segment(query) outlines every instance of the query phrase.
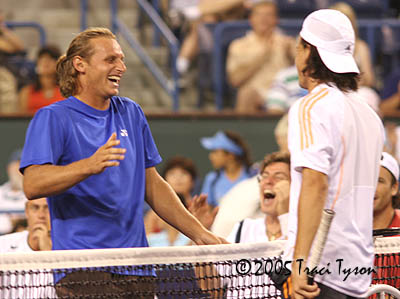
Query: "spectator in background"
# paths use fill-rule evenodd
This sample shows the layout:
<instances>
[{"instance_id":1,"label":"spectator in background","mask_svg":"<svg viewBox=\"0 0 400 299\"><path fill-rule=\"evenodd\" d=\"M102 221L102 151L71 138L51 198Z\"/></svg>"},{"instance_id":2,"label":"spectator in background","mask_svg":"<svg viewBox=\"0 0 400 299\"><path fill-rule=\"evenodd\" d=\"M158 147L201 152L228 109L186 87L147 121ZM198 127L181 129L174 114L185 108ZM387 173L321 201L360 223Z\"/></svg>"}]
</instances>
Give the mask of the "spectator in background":
<instances>
[{"instance_id":1,"label":"spectator in background","mask_svg":"<svg viewBox=\"0 0 400 299\"><path fill-rule=\"evenodd\" d=\"M209 158L215 170L207 174L204 181L201 193L208 195L208 200L211 206L218 206L221 199L230 189L238 183L252 176L250 156L247 144L245 142L239 134L229 131L218 131L214 136L206 138L201 138L201 143L204 148L210 151Z\"/></svg>"},{"instance_id":2,"label":"spectator in background","mask_svg":"<svg viewBox=\"0 0 400 299\"><path fill-rule=\"evenodd\" d=\"M400 228L400 210L395 208L396 202L398 203L399 199L399 165L395 158L383 151L380 166L381 164L378 181L374 199L373 222L373 229L375 230L393 228ZM373 280L399 288L400 286L400 270L398 266L400 263L400 257L395 255L388 255L383 259L375 259L374 265L378 267L378 271L373 274Z\"/></svg>"},{"instance_id":3,"label":"spectator in background","mask_svg":"<svg viewBox=\"0 0 400 299\"><path fill-rule=\"evenodd\" d=\"M0 237L0 252L21 252L34 251L51 250L50 223L50 217L46 198L41 198L25 202L25 213L28 225L27 230L10 234L4 235Z\"/></svg>"},{"instance_id":4,"label":"spectator in background","mask_svg":"<svg viewBox=\"0 0 400 299\"><path fill-rule=\"evenodd\" d=\"M19 101L20 111L25 112L34 113L41 108L63 99L61 92L57 83L56 72L56 64L58 59L61 55L59 48L55 46L49 45L40 49L37 56L36 65L36 76L33 84L23 87L20 92L19 97Z\"/></svg>"},{"instance_id":5,"label":"spectator in background","mask_svg":"<svg viewBox=\"0 0 400 299\"><path fill-rule=\"evenodd\" d=\"M252 2L252 5L249 19L252 29L246 36L233 41L228 49L227 62L226 67L228 79L232 86L238 88L236 108L236 112L250 113L262 110L265 102L265 94L271 85L277 73L281 70L293 64L294 60L295 46L294 39L281 33L277 26L279 20L277 4L271 0L258 0Z\"/></svg>"},{"instance_id":6,"label":"spectator in background","mask_svg":"<svg viewBox=\"0 0 400 299\"><path fill-rule=\"evenodd\" d=\"M181 194L185 200L188 204L192 199L193 192L196 186L197 178L197 170L195 165L192 159L180 156L176 156L168 160L162 173L162 175L164 178L171 186L177 194Z\"/></svg>"},{"instance_id":7,"label":"spectator in background","mask_svg":"<svg viewBox=\"0 0 400 299\"><path fill-rule=\"evenodd\" d=\"M298 75L296 67L293 65L278 72L270 88L266 91L266 95L264 99L264 107L268 112L273 113L286 113L294 102L307 94L307 90L300 87L298 80Z\"/></svg>"},{"instance_id":8,"label":"spectator in background","mask_svg":"<svg viewBox=\"0 0 400 299\"><path fill-rule=\"evenodd\" d=\"M183 246L191 244L191 240L180 232L157 216L153 210L150 210L146 216L145 220L146 236L150 247L180 246ZM149 233L148 228L146 225L146 220L148 220L149 215L152 215L153 220L157 221L158 231L154 231ZM178 194L179 198L180 198L183 205L187 208L188 206L186 201L184 197L180 194Z\"/></svg>"},{"instance_id":9,"label":"spectator in background","mask_svg":"<svg viewBox=\"0 0 400 299\"><path fill-rule=\"evenodd\" d=\"M257 177L255 176L246 179L237 184L222 197L219 205L219 209L211 228L213 232L224 237L227 237L235 223L245 218L258 218L263 216L262 210L260 210L258 184ZM287 115L284 115L278 122L274 130L274 133L278 147L280 152L288 152L288 144L287 140L288 126L288 120Z\"/></svg>"},{"instance_id":10,"label":"spectator in background","mask_svg":"<svg viewBox=\"0 0 400 299\"><path fill-rule=\"evenodd\" d=\"M267 241L271 241L277 239L284 239L287 234L287 216L279 217L279 216L288 213L288 208L290 181L290 156L288 152L275 152L265 156L260 168L260 173L256 178L257 182L253 189L257 191L257 204L262 213L255 217L244 216L232 223L232 219L228 219L222 224L226 229L220 232L221 235L226 236L228 241L232 243L247 243ZM215 217L210 213L211 209L208 204L205 196L201 196L194 199L192 206L188 209L207 227L214 227L213 221ZM230 203L232 211L237 207L240 209L246 209L249 201L252 206L253 198L249 197L252 192L242 193L241 202ZM226 205L226 211L229 212L229 207Z\"/></svg>"},{"instance_id":11,"label":"spectator in background","mask_svg":"<svg viewBox=\"0 0 400 299\"><path fill-rule=\"evenodd\" d=\"M381 167L380 168L379 177L374 199L374 210L373 229L383 229L396 227L400 227L400 210L394 208L394 207L399 199L399 165L395 158L384 151L380 163Z\"/></svg>"},{"instance_id":12,"label":"spectator in background","mask_svg":"<svg viewBox=\"0 0 400 299\"><path fill-rule=\"evenodd\" d=\"M0 253L17 252L27 252L51 250L50 223L50 217L46 198L41 198L25 202L25 213L28 225L27 230L22 231L0 236ZM55 298L56 296L53 284L53 275L50 273L46 273L39 271L35 272L14 275L10 277L6 276L3 277L4 281L0 280L0 285L4 287L1 292L2 298ZM25 286L21 288L6 287L13 285L21 285L22 284Z\"/></svg>"},{"instance_id":13,"label":"spectator in background","mask_svg":"<svg viewBox=\"0 0 400 299\"><path fill-rule=\"evenodd\" d=\"M358 25L356 15L354 11L350 5L344 2L338 2L333 5L330 8L341 12L348 17L351 22L353 28L355 33L355 40L354 57L357 64L360 70L361 78L359 85L362 86L375 87L375 78L370 51L367 43L359 38L359 34Z\"/></svg>"},{"instance_id":14,"label":"spectator in background","mask_svg":"<svg viewBox=\"0 0 400 299\"><path fill-rule=\"evenodd\" d=\"M289 200L290 182L290 155L286 152L276 152L265 156L260 169L260 173L257 177L258 181L259 203L264 216L263 218L253 219L247 218L236 224L230 234L227 238L228 242L235 243L247 243L267 241L272 241L278 239L285 239L287 236L287 217Z\"/></svg>"},{"instance_id":15,"label":"spectator in background","mask_svg":"<svg viewBox=\"0 0 400 299\"><path fill-rule=\"evenodd\" d=\"M181 74L185 74L189 68L190 64L199 52L206 52L211 53L213 43L212 34L206 26L203 25L206 23L216 23L222 21L232 20L244 18L244 14L246 10L244 4L245 0L226 0L222 1L206 0L189 1L185 0L176 0L171 2L171 7L182 12L186 19L190 21L190 28L182 43L176 63L177 70ZM193 5L187 5L189 3Z\"/></svg>"},{"instance_id":16,"label":"spectator in background","mask_svg":"<svg viewBox=\"0 0 400 299\"><path fill-rule=\"evenodd\" d=\"M175 156L167 161L161 174L164 178L178 195L185 206L190 204L197 179L197 170L193 161L189 158L179 156ZM153 210L148 209L144 218L146 233L147 235L153 233L159 233L166 224Z\"/></svg>"},{"instance_id":17,"label":"spectator in background","mask_svg":"<svg viewBox=\"0 0 400 299\"><path fill-rule=\"evenodd\" d=\"M14 222L15 222L19 219L23 218L22 216L25 206L27 200L23 191L23 177L19 171L20 162L21 156L21 149L16 149L18 150L13 151L9 159L7 166L7 171L8 181L0 186L0 210L6 213L0 213L0 234L10 233L13 227Z\"/></svg>"},{"instance_id":18,"label":"spectator in background","mask_svg":"<svg viewBox=\"0 0 400 299\"><path fill-rule=\"evenodd\" d=\"M20 52L24 50L24 46L22 40L11 30L9 30L5 24L4 16L2 11L0 11L0 112L15 112L17 107L17 81L11 71L6 67L8 56Z\"/></svg>"},{"instance_id":19,"label":"spectator in background","mask_svg":"<svg viewBox=\"0 0 400 299\"><path fill-rule=\"evenodd\" d=\"M22 41L12 30L8 29L5 23L5 18L3 13L0 9L0 53L10 54L14 54L25 50L24 45Z\"/></svg>"}]
</instances>

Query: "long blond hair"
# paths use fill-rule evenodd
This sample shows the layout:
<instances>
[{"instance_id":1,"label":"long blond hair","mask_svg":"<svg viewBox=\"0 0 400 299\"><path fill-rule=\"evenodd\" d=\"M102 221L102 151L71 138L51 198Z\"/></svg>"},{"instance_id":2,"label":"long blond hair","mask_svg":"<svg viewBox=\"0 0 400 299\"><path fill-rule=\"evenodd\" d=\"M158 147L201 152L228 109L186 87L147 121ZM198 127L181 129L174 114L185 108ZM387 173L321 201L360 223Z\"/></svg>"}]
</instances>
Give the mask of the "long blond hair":
<instances>
[{"instance_id":1,"label":"long blond hair","mask_svg":"<svg viewBox=\"0 0 400 299\"><path fill-rule=\"evenodd\" d=\"M79 34L72 40L66 53L58 59L56 69L57 75L57 79L61 92L64 97L68 97L76 94L78 90L78 72L73 65L73 59L75 56L79 56L85 59L89 59L93 54L93 47L89 41L93 39L103 37L114 39L116 39L115 35L107 28L93 27L94 28L89 28Z\"/></svg>"}]
</instances>

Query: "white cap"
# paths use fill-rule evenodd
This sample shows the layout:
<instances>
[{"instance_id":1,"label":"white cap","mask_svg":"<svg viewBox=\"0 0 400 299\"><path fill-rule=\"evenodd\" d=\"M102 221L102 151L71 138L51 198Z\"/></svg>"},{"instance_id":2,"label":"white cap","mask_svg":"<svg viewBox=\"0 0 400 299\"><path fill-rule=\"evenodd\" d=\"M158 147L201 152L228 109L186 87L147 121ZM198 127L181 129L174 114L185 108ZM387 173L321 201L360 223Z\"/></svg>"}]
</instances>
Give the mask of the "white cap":
<instances>
[{"instance_id":1,"label":"white cap","mask_svg":"<svg viewBox=\"0 0 400 299\"><path fill-rule=\"evenodd\" d=\"M382 155L380 163L381 166L385 168L394 176L396 180L399 180L399 165L396 159L392 156L386 152L383 152Z\"/></svg>"},{"instance_id":2,"label":"white cap","mask_svg":"<svg viewBox=\"0 0 400 299\"><path fill-rule=\"evenodd\" d=\"M355 43L355 34L350 20L342 13L336 10L328 9L322 9L313 12L307 16L303 23L300 35L307 42L316 47L321 58L326 67L331 71L337 73L360 73L353 56Z\"/></svg>"}]
</instances>

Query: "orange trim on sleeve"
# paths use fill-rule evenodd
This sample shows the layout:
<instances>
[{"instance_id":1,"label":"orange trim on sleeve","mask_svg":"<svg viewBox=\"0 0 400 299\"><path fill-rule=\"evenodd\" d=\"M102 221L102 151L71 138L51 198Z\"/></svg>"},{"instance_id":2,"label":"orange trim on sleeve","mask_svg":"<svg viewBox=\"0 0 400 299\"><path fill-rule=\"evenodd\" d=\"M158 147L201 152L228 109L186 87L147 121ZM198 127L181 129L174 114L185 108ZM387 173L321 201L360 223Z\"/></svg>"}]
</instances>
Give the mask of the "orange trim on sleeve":
<instances>
[{"instance_id":1,"label":"orange trim on sleeve","mask_svg":"<svg viewBox=\"0 0 400 299\"><path fill-rule=\"evenodd\" d=\"M298 113L300 132L300 144L301 150L308 147L309 145L309 141L307 133L306 115L308 115L309 124L309 131L311 132L311 124L309 115L310 113L309 112L313 105L319 100L325 96L328 92L326 88L323 88L315 94L311 94L307 96L301 101ZM312 145L313 143L313 139L312 132L310 135L311 141L310 139ZM307 106L311 103L309 102L313 102L310 107ZM304 145L305 142L305 147Z\"/></svg>"},{"instance_id":2,"label":"orange trim on sleeve","mask_svg":"<svg viewBox=\"0 0 400 299\"><path fill-rule=\"evenodd\" d=\"M320 100L328 94L328 91L327 91L324 93L319 97L312 102L309 107L307 111L308 124L308 128L310 136L310 144L311 146L314 142L313 136L311 128L311 119L310 112L314 105Z\"/></svg>"}]
</instances>

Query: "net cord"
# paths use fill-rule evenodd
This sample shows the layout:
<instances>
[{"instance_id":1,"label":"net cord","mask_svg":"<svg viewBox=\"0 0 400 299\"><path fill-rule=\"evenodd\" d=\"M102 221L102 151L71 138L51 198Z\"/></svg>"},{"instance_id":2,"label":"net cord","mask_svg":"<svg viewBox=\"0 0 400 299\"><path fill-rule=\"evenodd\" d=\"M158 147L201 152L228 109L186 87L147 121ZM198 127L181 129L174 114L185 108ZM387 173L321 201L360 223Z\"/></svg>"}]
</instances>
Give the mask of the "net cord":
<instances>
[{"instance_id":1,"label":"net cord","mask_svg":"<svg viewBox=\"0 0 400 299\"><path fill-rule=\"evenodd\" d=\"M14 253L0 253L0 271L14 270L45 269L77 268L82 267L99 267L133 265L162 264L187 263L200 263L215 262L229 260L239 260L244 258L248 259L264 257L272 257L282 255L285 244L285 241L281 240L270 242L260 243L193 246L162 247L154 248L133 248L111 249L69 250L63 250Z\"/></svg>"},{"instance_id":2,"label":"net cord","mask_svg":"<svg viewBox=\"0 0 400 299\"><path fill-rule=\"evenodd\" d=\"M241 244L195 246L164 247L152 248L97 249L83 250L63 250L14 253L0 253L0 271L47 269L75 268L86 267L99 267L133 265L160 264L191 263L202 263L244 259L276 257L282 255L284 249L286 244L284 240L271 241L273 242ZM387 254L400 252L400 237L385 237L374 239L374 248L375 254Z\"/></svg>"}]
</instances>

